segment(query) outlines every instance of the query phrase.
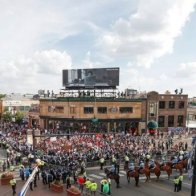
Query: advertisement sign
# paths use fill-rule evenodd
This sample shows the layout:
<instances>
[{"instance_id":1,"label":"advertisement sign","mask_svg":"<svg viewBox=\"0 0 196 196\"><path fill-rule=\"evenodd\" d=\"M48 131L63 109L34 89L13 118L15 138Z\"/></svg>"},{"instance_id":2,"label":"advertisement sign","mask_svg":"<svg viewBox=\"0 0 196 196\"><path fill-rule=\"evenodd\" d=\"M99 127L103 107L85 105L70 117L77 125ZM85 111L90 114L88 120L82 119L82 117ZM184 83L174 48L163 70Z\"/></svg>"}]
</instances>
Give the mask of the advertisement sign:
<instances>
[{"instance_id":1,"label":"advertisement sign","mask_svg":"<svg viewBox=\"0 0 196 196\"><path fill-rule=\"evenodd\" d=\"M65 86L67 88L85 88L104 87L115 87L119 85L119 68L115 68L103 68L83 69L77 69L63 70L63 86Z\"/></svg>"}]
</instances>

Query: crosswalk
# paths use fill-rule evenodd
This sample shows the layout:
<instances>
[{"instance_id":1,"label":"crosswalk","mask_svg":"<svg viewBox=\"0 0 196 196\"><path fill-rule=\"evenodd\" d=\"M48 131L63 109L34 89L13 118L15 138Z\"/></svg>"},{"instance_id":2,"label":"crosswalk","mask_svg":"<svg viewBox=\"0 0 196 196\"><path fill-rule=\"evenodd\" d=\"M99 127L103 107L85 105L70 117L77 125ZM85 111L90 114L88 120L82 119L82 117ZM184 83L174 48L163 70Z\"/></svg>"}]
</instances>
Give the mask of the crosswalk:
<instances>
[{"instance_id":1,"label":"crosswalk","mask_svg":"<svg viewBox=\"0 0 196 196\"><path fill-rule=\"evenodd\" d=\"M87 177L90 179L91 177L91 180L98 179L104 179L102 178L107 176L106 175L104 172L100 172L97 174L90 174L88 175L87 173ZM119 176L122 177L126 176L126 172L124 171L119 171Z\"/></svg>"}]
</instances>

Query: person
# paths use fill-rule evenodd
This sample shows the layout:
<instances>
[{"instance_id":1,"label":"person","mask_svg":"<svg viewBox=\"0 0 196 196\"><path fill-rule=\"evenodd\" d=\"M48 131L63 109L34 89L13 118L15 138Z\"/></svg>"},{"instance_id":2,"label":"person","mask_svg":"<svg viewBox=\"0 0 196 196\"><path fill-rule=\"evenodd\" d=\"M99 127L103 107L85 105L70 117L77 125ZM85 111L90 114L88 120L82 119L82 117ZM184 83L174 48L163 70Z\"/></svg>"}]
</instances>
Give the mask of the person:
<instances>
[{"instance_id":1,"label":"person","mask_svg":"<svg viewBox=\"0 0 196 196\"><path fill-rule=\"evenodd\" d=\"M86 182L84 183L85 185L87 195L89 192L90 194L91 181L87 178Z\"/></svg>"},{"instance_id":2,"label":"person","mask_svg":"<svg viewBox=\"0 0 196 196\"><path fill-rule=\"evenodd\" d=\"M129 166L129 170L132 171L135 169L134 163L132 161Z\"/></svg>"},{"instance_id":3,"label":"person","mask_svg":"<svg viewBox=\"0 0 196 196\"><path fill-rule=\"evenodd\" d=\"M150 160L149 163L149 169L153 169L155 166L154 160Z\"/></svg>"},{"instance_id":4,"label":"person","mask_svg":"<svg viewBox=\"0 0 196 196\"><path fill-rule=\"evenodd\" d=\"M181 173L178 179L179 179L179 185L178 188L180 192L182 188L183 174Z\"/></svg>"},{"instance_id":5,"label":"person","mask_svg":"<svg viewBox=\"0 0 196 196\"><path fill-rule=\"evenodd\" d=\"M107 181L109 186L109 190L108 195L111 195L111 179L109 178L107 178Z\"/></svg>"},{"instance_id":6,"label":"person","mask_svg":"<svg viewBox=\"0 0 196 196\"><path fill-rule=\"evenodd\" d=\"M98 187L96 182L94 181L92 181L90 188L91 192L92 193L90 194L95 196L96 195L97 187Z\"/></svg>"},{"instance_id":7,"label":"person","mask_svg":"<svg viewBox=\"0 0 196 196\"><path fill-rule=\"evenodd\" d=\"M13 194L14 196L16 193L16 180L17 179L13 178L10 180L10 184L12 188Z\"/></svg>"},{"instance_id":8,"label":"person","mask_svg":"<svg viewBox=\"0 0 196 196\"><path fill-rule=\"evenodd\" d=\"M103 194L106 195L109 193L109 185L107 181L108 180L104 181L103 188Z\"/></svg>"},{"instance_id":9,"label":"person","mask_svg":"<svg viewBox=\"0 0 196 196\"><path fill-rule=\"evenodd\" d=\"M110 170L111 173L115 173L115 166L113 164Z\"/></svg>"},{"instance_id":10,"label":"person","mask_svg":"<svg viewBox=\"0 0 196 196\"><path fill-rule=\"evenodd\" d=\"M82 194L84 186L85 180L86 179L82 176L78 176L78 177L77 181L79 185L79 190L80 188Z\"/></svg>"},{"instance_id":11,"label":"person","mask_svg":"<svg viewBox=\"0 0 196 196\"><path fill-rule=\"evenodd\" d=\"M68 190L71 186L71 180L69 175L66 180L67 188Z\"/></svg>"},{"instance_id":12,"label":"person","mask_svg":"<svg viewBox=\"0 0 196 196\"><path fill-rule=\"evenodd\" d=\"M172 165L174 165L178 163L178 157L177 159L176 155L172 161Z\"/></svg>"},{"instance_id":13,"label":"person","mask_svg":"<svg viewBox=\"0 0 196 196\"><path fill-rule=\"evenodd\" d=\"M103 170L104 161L105 161L103 157L101 157L100 160L100 170Z\"/></svg>"},{"instance_id":14,"label":"person","mask_svg":"<svg viewBox=\"0 0 196 196\"><path fill-rule=\"evenodd\" d=\"M107 183L107 179L105 178L103 178L100 183L101 185L101 193L103 193L103 186L105 183L106 181Z\"/></svg>"},{"instance_id":15,"label":"person","mask_svg":"<svg viewBox=\"0 0 196 196\"><path fill-rule=\"evenodd\" d=\"M30 184L30 190L33 191L33 183L34 179L31 179Z\"/></svg>"},{"instance_id":16,"label":"person","mask_svg":"<svg viewBox=\"0 0 196 196\"><path fill-rule=\"evenodd\" d=\"M114 155L112 155L112 164L114 164L115 165L117 160L116 159Z\"/></svg>"},{"instance_id":17,"label":"person","mask_svg":"<svg viewBox=\"0 0 196 196\"><path fill-rule=\"evenodd\" d=\"M182 161L183 159L183 155L180 155L179 157L179 161Z\"/></svg>"},{"instance_id":18,"label":"person","mask_svg":"<svg viewBox=\"0 0 196 196\"><path fill-rule=\"evenodd\" d=\"M96 74L95 76L91 70L88 70L86 73L84 80L84 84L88 86L90 85L91 86L95 85L96 81Z\"/></svg>"},{"instance_id":19,"label":"person","mask_svg":"<svg viewBox=\"0 0 196 196\"><path fill-rule=\"evenodd\" d=\"M144 162L142 161L140 161L139 166L139 170L143 169L144 167Z\"/></svg>"},{"instance_id":20,"label":"person","mask_svg":"<svg viewBox=\"0 0 196 196\"><path fill-rule=\"evenodd\" d=\"M49 173L45 175L47 175L47 180L46 180L48 183L49 189L50 187L50 186L53 180L53 178L52 174Z\"/></svg>"},{"instance_id":21,"label":"person","mask_svg":"<svg viewBox=\"0 0 196 196\"><path fill-rule=\"evenodd\" d=\"M179 180L177 176L176 176L173 182L174 182L174 192L178 192L179 190Z\"/></svg>"},{"instance_id":22,"label":"person","mask_svg":"<svg viewBox=\"0 0 196 196\"><path fill-rule=\"evenodd\" d=\"M127 153L124 158L125 162L125 168L127 171L129 162L129 156L128 158Z\"/></svg>"},{"instance_id":23,"label":"person","mask_svg":"<svg viewBox=\"0 0 196 196\"><path fill-rule=\"evenodd\" d=\"M151 160L149 159L151 158L149 154L147 154L146 157L147 160Z\"/></svg>"}]
</instances>

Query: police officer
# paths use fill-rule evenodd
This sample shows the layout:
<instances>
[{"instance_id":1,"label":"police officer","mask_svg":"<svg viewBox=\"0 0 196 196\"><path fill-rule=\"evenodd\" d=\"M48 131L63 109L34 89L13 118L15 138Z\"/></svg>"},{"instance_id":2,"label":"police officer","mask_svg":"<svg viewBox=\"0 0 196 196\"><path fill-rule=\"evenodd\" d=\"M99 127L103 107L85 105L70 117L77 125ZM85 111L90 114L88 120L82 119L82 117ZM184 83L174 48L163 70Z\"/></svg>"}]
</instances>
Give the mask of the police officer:
<instances>
[{"instance_id":1,"label":"police officer","mask_svg":"<svg viewBox=\"0 0 196 196\"><path fill-rule=\"evenodd\" d=\"M103 170L103 166L105 161L103 157L101 157L100 160L100 170Z\"/></svg>"},{"instance_id":2,"label":"police officer","mask_svg":"<svg viewBox=\"0 0 196 196\"><path fill-rule=\"evenodd\" d=\"M178 187L180 192L182 188L182 185L183 177L182 173L181 173L178 179L179 179L179 186Z\"/></svg>"},{"instance_id":3,"label":"police officer","mask_svg":"<svg viewBox=\"0 0 196 196\"><path fill-rule=\"evenodd\" d=\"M129 166L129 170L132 171L135 169L134 163L132 161Z\"/></svg>"},{"instance_id":4,"label":"police officer","mask_svg":"<svg viewBox=\"0 0 196 196\"><path fill-rule=\"evenodd\" d=\"M129 158L126 154L124 159L125 161L125 169L128 169Z\"/></svg>"},{"instance_id":5,"label":"police officer","mask_svg":"<svg viewBox=\"0 0 196 196\"><path fill-rule=\"evenodd\" d=\"M10 185L11 185L13 191L13 195L17 194L16 193L16 179L12 178L10 181Z\"/></svg>"},{"instance_id":6,"label":"police officer","mask_svg":"<svg viewBox=\"0 0 196 196\"><path fill-rule=\"evenodd\" d=\"M91 191L91 195L95 195L94 196L96 195L97 188L98 186L96 182L94 181L93 180L90 187Z\"/></svg>"},{"instance_id":7,"label":"police officer","mask_svg":"<svg viewBox=\"0 0 196 196\"><path fill-rule=\"evenodd\" d=\"M179 190L179 178L176 176L173 182L174 182L174 192L178 192Z\"/></svg>"},{"instance_id":8,"label":"police officer","mask_svg":"<svg viewBox=\"0 0 196 196\"><path fill-rule=\"evenodd\" d=\"M151 158L149 154L147 154L146 157L147 160L151 160L149 159Z\"/></svg>"}]
</instances>

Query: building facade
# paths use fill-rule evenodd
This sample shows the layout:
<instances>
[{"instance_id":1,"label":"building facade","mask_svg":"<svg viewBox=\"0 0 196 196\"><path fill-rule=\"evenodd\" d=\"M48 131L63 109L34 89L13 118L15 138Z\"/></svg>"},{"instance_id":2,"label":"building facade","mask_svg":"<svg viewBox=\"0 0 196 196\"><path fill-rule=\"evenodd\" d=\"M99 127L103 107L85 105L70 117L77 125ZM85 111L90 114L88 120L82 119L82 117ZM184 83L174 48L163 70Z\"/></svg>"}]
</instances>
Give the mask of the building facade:
<instances>
[{"instance_id":1,"label":"building facade","mask_svg":"<svg viewBox=\"0 0 196 196\"><path fill-rule=\"evenodd\" d=\"M147 94L147 115L146 113L147 118L147 122L153 120L157 122L158 122L158 126L160 131L166 131L170 130L175 131L181 130L186 128L187 109L188 103L188 95L178 94L169 94L171 93L159 94L158 92L152 91Z\"/></svg>"},{"instance_id":2,"label":"building facade","mask_svg":"<svg viewBox=\"0 0 196 196\"><path fill-rule=\"evenodd\" d=\"M28 117L28 112L32 105L39 104L39 100L35 100L31 97L25 95L17 94L9 94L11 95L6 95L1 101L1 109L2 113L6 112L7 111L12 112L10 113L14 114L18 111L24 113L25 116Z\"/></svg>"},{"instance_id":3,"label":"building facade","mask_svg":"<svg viewBox=\"0 0 196 196\"><path fill-rule=\"evenodd\" d=\"M92 97L61 97L63 98L47 99L40 99L40 126L47 129L51 128L56 129L60 127L66 129L70 128L79 131L92 131L92 129L98 131L128 131L139 132L144 131L146 125L145 124L146 114L145 110L146 106L146 101L142 99L111 98L107 97L103 98L99 97L98 98Z\"/></svg>"},{"instance_id":4,"label":"building facade","mask_svg":"<svg viewBox=\"0 0 196 196\"><path fill-rule=\"evenodd\" d=\"M196 130L196 98L194 97L195 98L190 98L189 101L187 111L187 127L189 130L190 131L194 131L195 134Z\"/></svg>"}]
</instances>

